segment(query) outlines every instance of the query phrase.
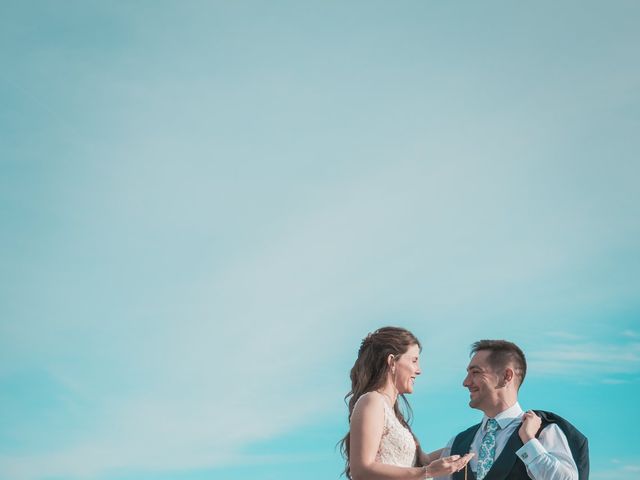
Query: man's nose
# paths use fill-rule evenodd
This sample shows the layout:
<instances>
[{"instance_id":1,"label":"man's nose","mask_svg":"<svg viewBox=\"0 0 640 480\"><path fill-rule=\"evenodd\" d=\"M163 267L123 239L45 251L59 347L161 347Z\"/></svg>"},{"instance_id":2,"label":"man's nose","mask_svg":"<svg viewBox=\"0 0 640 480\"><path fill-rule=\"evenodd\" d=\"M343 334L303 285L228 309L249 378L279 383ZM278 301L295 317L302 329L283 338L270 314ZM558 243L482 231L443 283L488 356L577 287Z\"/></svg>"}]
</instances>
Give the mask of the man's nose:
<instances>
[{"instance_id":1,"label":"man's nose","mask_svg":"<svg viewBox=\"0 0 640 480\"><path fill-rule=\"evenodd\" d=\"M464 379L462 385L465 387L469 387L471 385L470 380L470 376L471 375L467 374Z\"/></svg>"}]
</instances>

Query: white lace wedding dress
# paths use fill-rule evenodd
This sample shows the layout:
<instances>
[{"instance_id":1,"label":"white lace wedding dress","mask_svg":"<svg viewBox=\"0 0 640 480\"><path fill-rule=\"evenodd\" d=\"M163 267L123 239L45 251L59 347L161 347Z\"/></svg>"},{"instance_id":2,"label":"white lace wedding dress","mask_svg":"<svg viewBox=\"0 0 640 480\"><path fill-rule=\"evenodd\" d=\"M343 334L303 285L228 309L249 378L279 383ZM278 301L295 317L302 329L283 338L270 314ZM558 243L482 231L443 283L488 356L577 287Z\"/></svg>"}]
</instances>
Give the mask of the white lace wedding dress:
<instances>
[{"instance_id":1,"label":"white lace wedding dress","mask_svg":"<svg viewBox=\"0 0 640 480\"><path fill-rule=\"evenodd\" d=\"M376 457L376 461L386 464L407 467L415 466L416 462L416 444L414 438L408 429L401 424L385 396L377 392L369 392L361 396L370 395L378 395L382 398L384 406L384 428L380 443Z\"/></svg>"}]
</instances>

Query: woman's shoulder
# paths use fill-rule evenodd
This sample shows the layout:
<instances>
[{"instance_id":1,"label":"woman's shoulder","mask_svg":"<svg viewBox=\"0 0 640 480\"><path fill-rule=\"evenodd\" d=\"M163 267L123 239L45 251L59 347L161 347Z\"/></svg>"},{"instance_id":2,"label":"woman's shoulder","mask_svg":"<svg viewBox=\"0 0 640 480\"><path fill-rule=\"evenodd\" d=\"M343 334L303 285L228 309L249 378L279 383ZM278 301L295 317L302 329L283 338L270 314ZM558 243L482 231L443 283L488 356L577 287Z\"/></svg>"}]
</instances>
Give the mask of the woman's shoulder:
<instances>
[{"instance_id":1,"label":"woman's shoulder","mask_svg":"<svg viewBox=\"0 0 640 480\"><path fill-rule=\"evenodd\" d=\"M358 398L354 406L354 411L359 408L359 410L372 408L379 409L383 409L386 402L383 395L376 391L371 391L365 393Z\"/></svg>"},{"instance_id":2,"label":"woman's shoulder","mask_svg":"<svg viewBox=\"0 0 640 480\"><path fill-rule=\"evenodd\" d=\"M388 409L383 395L377 392L373 391L364 394L357 399L353 409L350 422L352 426L364 423L369 425L378 423L383 424L388 416Z\"/></svg>"}]
</instances>

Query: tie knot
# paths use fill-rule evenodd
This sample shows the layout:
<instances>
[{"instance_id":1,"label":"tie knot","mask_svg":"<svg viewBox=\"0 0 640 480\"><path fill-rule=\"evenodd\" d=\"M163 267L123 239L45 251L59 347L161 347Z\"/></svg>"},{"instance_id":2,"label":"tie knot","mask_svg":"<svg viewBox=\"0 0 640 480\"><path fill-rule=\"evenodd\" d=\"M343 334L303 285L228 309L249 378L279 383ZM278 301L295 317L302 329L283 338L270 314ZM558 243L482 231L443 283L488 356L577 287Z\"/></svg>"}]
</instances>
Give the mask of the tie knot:
<instances>
[{"instance_id":1,"label":"tie knot","mask_svg":"<svg viewBox=\"0 0 640 480\"><path fill-rule=\"evenodd\" d=\"M489 419L487 423L486 428L487 432L495 432L499 427L498 422L494 419Z\"/></svg>"}]
</instances>

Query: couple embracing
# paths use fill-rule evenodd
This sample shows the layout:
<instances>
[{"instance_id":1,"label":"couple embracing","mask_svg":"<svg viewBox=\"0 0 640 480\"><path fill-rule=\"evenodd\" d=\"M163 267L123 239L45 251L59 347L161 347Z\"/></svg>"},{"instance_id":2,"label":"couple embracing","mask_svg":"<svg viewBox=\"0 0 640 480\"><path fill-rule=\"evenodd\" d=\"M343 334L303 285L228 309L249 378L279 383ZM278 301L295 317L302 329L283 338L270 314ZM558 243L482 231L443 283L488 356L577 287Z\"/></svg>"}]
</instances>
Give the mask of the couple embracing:
<instances>
[{"instance_id":1,"label":"couple embracing","mask_svg":"<svg viewBox=\"0 0 640 480\"><path fill-rule=\"evenodd\" d=\"M353 480L421 480L431 478L442 480L588 480L588 452L587 439L567 421L549 411L523 411L518 402L518 390L526 375L526 359L519 346L504 340L481 340L472 345L471 356L463 386L469 390L471 407L484 412L482 421L453 437L445 447L430 453L424 452L399 406L400 399L410 409L404 395L413 392L415 378L420 374L419 355L422 348L417 338L407 330L395 327L384 327L370 334L363 340L350 375L352 386L348 397L350 429L340 444L346 460L346 476Z\"/></svg>"}]
</instances>

